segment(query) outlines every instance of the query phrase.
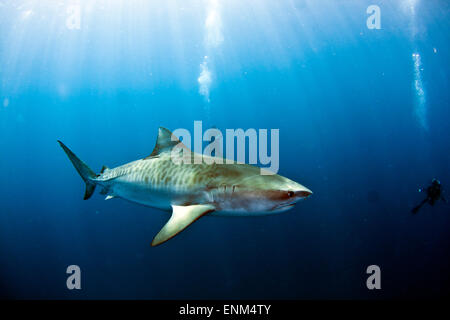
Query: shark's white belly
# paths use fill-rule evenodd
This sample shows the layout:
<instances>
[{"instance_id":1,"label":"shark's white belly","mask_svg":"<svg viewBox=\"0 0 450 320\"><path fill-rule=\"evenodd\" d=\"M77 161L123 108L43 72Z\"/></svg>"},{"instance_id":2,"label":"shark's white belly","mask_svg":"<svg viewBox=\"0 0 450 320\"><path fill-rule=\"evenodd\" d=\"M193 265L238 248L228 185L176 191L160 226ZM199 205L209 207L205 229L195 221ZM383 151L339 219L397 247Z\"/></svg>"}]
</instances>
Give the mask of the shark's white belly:
<instances>
[{"instance_id":1,"label":"shark's white belly","mask_svg":"<svg viewBox=\"0 0 450 320\"><path fill-rule=\"evenodd\" d=\"M172 195L168 191L156 188L152 188L151 186L132 182L122 178L118 178L112 183L110 187L110 191L114 196L122 198L126 200L147 206L153 207L165 210L171 209L172 199Z\"/></svg>"},{"instance_id":2,"label":"shark's white belly","mask_svg":"<svg viewBox=\"0 0 450 320\"><path fill-rule=\"evenodd\" d=\"M192 190L175 188L170 186L154 186L150 184L139 181L135 181L132 177L123 176L116 179L109 186L110 193L115 196L136 203L165 210L170 210L173 205L184 205L192 203L203 203L208 202L208 195L200 190Z\"/></svg>"},{"instance_id":3,"label":"shark's white belly","mask_svg":"<svg viewBox=\"0 0 450 320\"><path fill-rule=\"evenodd\" d=\"M110 194L135 203L164 210L170 210L172 205L184 205L188 203L209 203L217 205L218 210L211 213L212 216L252 216L272 214L272 212L267 212L264 208L261 203L253 203L251 207L242 205L241 200L233 197L222 197L199 190L179 190L177 191L172 188L162 188L154 187L150 185L134 181L126 177L121 177L113 181L108 187Z\"/></svg>"}]
</instances>

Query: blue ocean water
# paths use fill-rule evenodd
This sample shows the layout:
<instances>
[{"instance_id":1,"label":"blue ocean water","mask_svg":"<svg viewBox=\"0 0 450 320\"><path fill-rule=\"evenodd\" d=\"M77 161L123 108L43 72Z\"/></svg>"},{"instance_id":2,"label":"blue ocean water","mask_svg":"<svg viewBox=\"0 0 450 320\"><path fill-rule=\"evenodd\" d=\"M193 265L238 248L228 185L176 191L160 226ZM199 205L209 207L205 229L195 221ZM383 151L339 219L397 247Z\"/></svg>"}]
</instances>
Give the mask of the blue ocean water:
<instances>
[{"instance_id":1,"label":"blue ocean water","mask_svg":"<svg viewBox=\"0 0 450 320\"><path fill-rule=\"evenodd\" d=\"M449 30L450 5L447 1L316 0L144 1L19 1L0 1L0 286L0 297L35 299L250 299L333 299L441 297L450 293L450 206L442 202L424 208L415 216L410 210L425 197L420 191L436 176L450 191ZM56 142L59 138L97 172L104 165L112 167L147 156L152 151L159 127L192 129L195 120L203 121L203 128L278 128L280 132L280 173L312 189L315 194L286 213L271 216L231 218L204 217L175 238L156 248L149 247L152 239L169 217L165 212L116 199L107 201L97 192L89 201L83 201L84 184ZM66 289L66 267L78 264L82 273L82 290ZM381 290L366 289L366 267L377 264L381 270ZM379 6L381 29L368 29L369 5Z\"/></svg>"}]
</instances>

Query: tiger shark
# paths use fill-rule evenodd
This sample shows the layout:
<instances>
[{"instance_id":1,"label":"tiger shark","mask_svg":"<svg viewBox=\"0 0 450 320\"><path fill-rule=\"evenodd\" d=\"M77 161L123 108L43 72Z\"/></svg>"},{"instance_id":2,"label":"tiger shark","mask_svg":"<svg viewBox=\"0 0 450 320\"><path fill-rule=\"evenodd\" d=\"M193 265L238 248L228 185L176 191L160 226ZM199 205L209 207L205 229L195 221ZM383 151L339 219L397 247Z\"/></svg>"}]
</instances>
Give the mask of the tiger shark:
<instances>
[{"instance_id":1,"label":"tiger shark","mask_svg":"<svg viewBox=\"0 0 450 320\"><path fill-rule=\"evenodd\" d=\"M107 196L105 200L116 198L121 198L135 203L168 211L172 211L171 217L154 238L151 245L156 246L174 237L195 221L206 215L227 216L253 216L280 213L292 208L298 201L311 195L312 191L300 184L277 174L262 175L259 167L237 162L225 164L222 158L209 157L209 162L203 161L199 163L174 163L172 156L175 147L181 147L193 156L199 156L188 149L167 129L160 127L156 144L152 153L147 157L111 169L104 166L99 174L95 173L66 146L60 141L58 141L86 185L84 200L90 199L97 185L102 188L100 193ZM202 155L203 159L208 156Z\"/></svg>"}]
</instances>

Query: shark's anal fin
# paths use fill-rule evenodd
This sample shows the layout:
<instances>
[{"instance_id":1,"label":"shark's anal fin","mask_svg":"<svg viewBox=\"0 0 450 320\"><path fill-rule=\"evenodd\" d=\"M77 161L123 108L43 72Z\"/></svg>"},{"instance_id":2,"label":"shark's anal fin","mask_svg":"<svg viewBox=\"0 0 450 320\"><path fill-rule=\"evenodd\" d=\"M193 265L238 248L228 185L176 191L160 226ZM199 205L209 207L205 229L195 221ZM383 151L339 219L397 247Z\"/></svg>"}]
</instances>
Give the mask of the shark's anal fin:
<instances>
[{"instance_id":1,"label":"shark's anal fin","mask_svg":"<svg viewBox=\"0 0 450 320\"><path fill-rule=\"evenodd\" d=\"M211 212L215 210L215 207L212 205L200 205L182 206L178 206L172 205L173 210L171 218L169 220L160 231L154 238L151 244L152 246L156 246L170 239L179 233L195 221L204 215Z\"/></svg>"}]
</instances>

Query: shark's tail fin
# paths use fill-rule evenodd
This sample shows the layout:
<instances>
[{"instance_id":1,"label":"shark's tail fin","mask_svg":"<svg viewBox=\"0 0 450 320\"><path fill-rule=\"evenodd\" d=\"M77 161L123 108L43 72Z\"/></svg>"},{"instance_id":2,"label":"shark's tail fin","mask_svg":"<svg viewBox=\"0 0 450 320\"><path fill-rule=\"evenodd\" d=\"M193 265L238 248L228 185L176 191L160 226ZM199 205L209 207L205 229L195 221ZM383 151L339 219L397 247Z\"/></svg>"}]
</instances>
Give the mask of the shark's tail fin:
<instances>
[{"instance_id":1,"label":"shark's tail fin","mask_svg":"<svg viewBox=\"0 0 450 320\"><path fill-rule=\"evenodd\" d=\"M67 147L60 141L58 139L58 142L65 152L74 166L77 171L86 184L86 189L84 197L84 201L90 198L94 192L96 184L92 180L98 176L82 161Z\"/></svg>"}]
</instances>

